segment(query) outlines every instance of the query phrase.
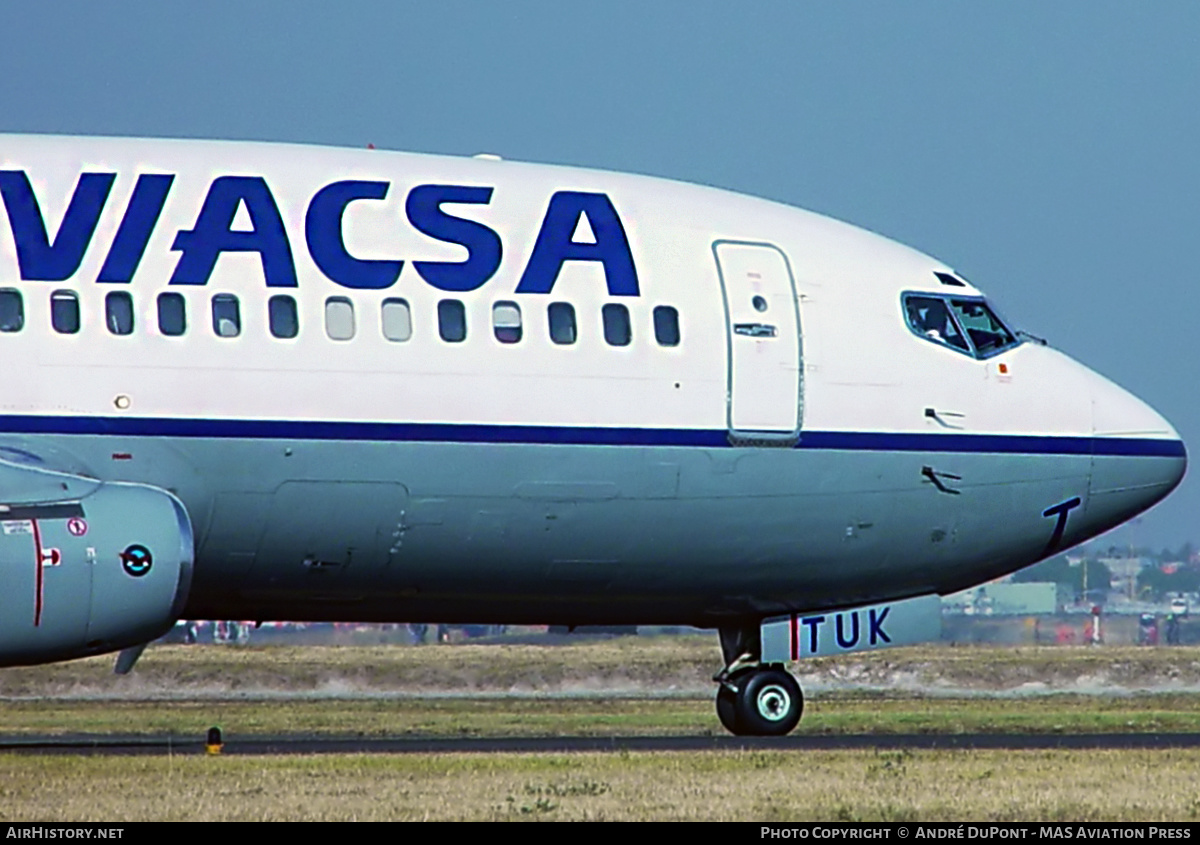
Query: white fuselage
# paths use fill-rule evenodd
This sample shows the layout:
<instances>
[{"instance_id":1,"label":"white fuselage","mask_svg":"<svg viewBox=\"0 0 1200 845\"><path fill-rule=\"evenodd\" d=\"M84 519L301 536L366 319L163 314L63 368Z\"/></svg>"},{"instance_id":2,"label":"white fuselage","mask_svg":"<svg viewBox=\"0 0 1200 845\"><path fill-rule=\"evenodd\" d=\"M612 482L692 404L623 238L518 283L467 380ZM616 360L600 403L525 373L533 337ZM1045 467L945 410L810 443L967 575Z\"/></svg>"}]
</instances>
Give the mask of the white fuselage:
<instances>
[{"instance_id":1,"label":"white fuselage","mask_svg":"<svg viewBox=\"0 0 1200 845\"><path fill-rule=\"evenodd\" d=\"M198 548L190 609L195 615L540 621L710 621L726 614L750 617L951 589L1015 568L1100 532L1154 503L1178 483L1186 460L1177 434L1159 415L1119 388L1049 346L1017 341L978 355L920 332L905 308L929 298L983 304L982 294L936 260L873 234L806 211L718 190L640 176L487 160L265 144L14 136L0 139L0 289L20 294L21 326L0 332L6 379L0 406L0 444L81 476L148 483L179 495L195 528ZM78 331L64 332L62 318L78 300ZM1073 514L1060 525L1054 507L1077 499Z\"/></svg>"}]
</instances>

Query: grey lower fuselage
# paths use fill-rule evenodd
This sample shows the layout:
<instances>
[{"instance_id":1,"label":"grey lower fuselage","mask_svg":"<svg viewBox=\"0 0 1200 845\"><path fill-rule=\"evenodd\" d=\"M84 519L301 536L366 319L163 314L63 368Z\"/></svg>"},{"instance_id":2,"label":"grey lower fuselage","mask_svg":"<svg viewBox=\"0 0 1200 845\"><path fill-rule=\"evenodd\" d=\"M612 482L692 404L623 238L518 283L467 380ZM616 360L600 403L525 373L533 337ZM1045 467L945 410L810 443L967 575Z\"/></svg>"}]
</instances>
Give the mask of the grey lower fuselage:
<instances>
[{"instance_id":1,"label":"grey lower fuselage","mask_svg":"<svg viewBox=\"0 0 1200 845\"><path fill-rule=\"evenodd\" d=\"M597 624L602 623L715 625L787 612L854 605L924 593L950 591L1011 571L1119 523L1174 487L1184 466L1183 454L1111 455L1080 437L1027 452L1000 437L961 448L936 438L846 438L806 432L795 447L736 447L719 443L724 432L691 433L689 445L422 441L237 437L26 436L33 451L46 454L61 447L90 467L114 466L109 477L148 483L175 492L186 506L197 540L196 566L184 617L193 618ZM1046 509L1080 498L1063 522ZM934 485L925 468L948 480Z\"/></svg>"}]
</instances>

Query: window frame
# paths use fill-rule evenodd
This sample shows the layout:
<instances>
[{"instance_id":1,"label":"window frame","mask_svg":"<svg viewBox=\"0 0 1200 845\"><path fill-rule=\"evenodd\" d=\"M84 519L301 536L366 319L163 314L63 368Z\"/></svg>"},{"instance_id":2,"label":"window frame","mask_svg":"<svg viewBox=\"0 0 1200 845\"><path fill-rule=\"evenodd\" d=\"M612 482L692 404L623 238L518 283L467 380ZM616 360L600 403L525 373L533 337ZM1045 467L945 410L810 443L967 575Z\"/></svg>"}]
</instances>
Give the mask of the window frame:
<instances>
[{"instance_id":1,"label":"window frame","mask_svg":"<svg viewBox=\"0 0 1200 845\"><path fill-rule=\"evenodd\" d=\"M15 298L16 306L16 323L13 327L9 328L0 327L0 333L16 333L22 331L26 320L23 294L19 289L10 287L0 288L0 297L11 295Z\"/></svg>"},{"instance_id":2,"label":"window frame","mask_svg":"<svg viewBox=\"0 0 1200 845\"><path fill-rule=\"evenodd\" d=\"M439 338L446 343L456 344L466 342L469 333L469 329L465 302L459 299L446 298L438 301L436 310ZM443 307L452 310L457 310L458 315L461 319L461 326L462 332L460 337L446 337L446 324L443 318Z\"/></svg>"},{"instance_id":3,"label":"window frame","mask_svg":"<svg viewBox=\"0 0 1200 845\"><path fill-rule=\"evenodd\" d=\"M520 343L524 337L524 316L518 303L512 300L498 300L492 304L491 313L491 320L493 332L493 338L499 343L506 346ZM517 324L501 326L497 321L497 312L501 309L510 309L515 311ZM515 331L515 336L511 338L502 337L501 334L504 329Z\"/></svg>"},{"instance_id":4,"label":"window frame","mask_svg":"<svg viewBox=\"0 0 1200 845\"><path fill-rule=\"evenodd\" d=\"M910 333L923 341L936 346L976 360L984 361L1014 349L1025 342L1021 336L985 296L909 290L902 292L900 302L901 319ZM981 354L959 318L950 300L977 302L984 305L1013 338L1013 342ZM942 301L950 318L969 348L964 350L946 342L940 342L928 337L917 330L908 317L908 303L911 298L937 299Z\"/></svg>"},{"instance_id":5,"label":"window frame","mask_svg":"<svg viewBox=\"0 0 1200 845\"><path fill-rule=\"evenodd\" d=\"M275 294L268 298L267 308L268 330L273 339L290 340L298 337L300 330L299 306L295 298L288 294ZM290 308L290 318L292 322L290 335L277 330L283 327L276 322L282 323L282 318L277 322L276 317L276 307L283 307ZM276 306L277 302L282 304L286 301L287 305Z\"/></svg>"},{"instance_id":6,"label":"window frame","mask_svg":"<svg viewBox=\"0 0 1200 845\"><path fill-rule=\"evenodd\" d=\"M654 338L657 345L663 348L678 348L682 342L682 333L680 317L678 308L670 305L657 305L652 310L652 325ZM674 342L665 342L660 336L659 313L670 314L669 318L674 335Z\"/></svg>"},{"instance_id":7,"label":"window frame","mask_svg":"<svg viewBox=\"0 0 1200 845\"><path fill-rule=\"evenodd\" d=\"M132 294L127 290L114 290L106 293L104 299L104 320L105 326L111 335L121 337L133 335L136 327L136 313ZM114 313L114 307L113 303L122 301L128 308L128 314L129 322L127 331L120 331L113 323L113 318L121 316Z\"/></svg>"},{"instance_id":8,"label":"window frame","mask_svg":"<svg viewBox=\"0 0 1200 845\"><path fill-rule=\"evenodd\" d=\"M220 339L227 340L234 339L242 336L243 330L243 322L240 307L240 301L236 294L222 292L213 294L210 300L211 322L214 336ZM234 306L236 318L236 332L232 334L223 334L220 330L220 325L217 310L217 302L231 302Z\"/></svg>"},{"instance_id":9,"label":"window frame","mask_svg":"<svg viewBox=\"0 0 1200 845\"><path fill-rule=\"evenodd\" d=\"M950 295L948 298L951 312L962 331L965 338L971 345L978 360L986 360L1011 349L1021 344L1022 340L1017 331L1011 327L994 306L983 297ZM981 304L991 316L1010 335L1011 342L991 349L986 352L982 352L971 334L972 329L964 323L963 316L957 312L956 301Z\"/></svg>"},{"instance_id":10,"label":"window frame","mask_svg":"<svg viewBox=\"0 0 1200 845\"><path fill-rule=\"evenodd\" d=\"M357 322L354 304L350 298L345 296L331 296L326 298L323 307L323 321L326 338L338 343L344 343L352 341L357 333ZM331 309L334 309L333 317L335 321L339 318L336 310L344 308L349 320L349 332L344 336L334 334L332 330L335 324L331 322Z\"/></svg>"},{"instance_id":11,"label":"window frame","mask_svg":"<svg viewBox=\"0 0 1200 845\"><path fill-rule=\"evenodd\" d=\"M576 309L572 303L564 301L556 301L547 304L546 314L548 335L553 344L560 346L568 346L576 344L579 339L579 329ZM554 309L569 314L570 320L571 336L569 340L561 340L555 337L554 326Z\"/></svg>"},{"instance_id":12,"label":"window frame","mask_svg":"<svg viewBox=\"0 0 1200 845\"><path fill-rule=\"evenodd\" d=\"M621 303L610 302L603 305L601 309L601 321L602 333L605 343L610 346L618 348L623 348L631 346L633 341L633 334L632 317L629 307ZM609 313L620 314L624 325L625 337L623 342L618 342L611 339L609 335Z\"/></svg>"},{"instance_id":13,"label":"window frame","mask_svg":"<svg viewBox=\"0 0 1200 845\"><path fill-rule=\"evenodd\" d=\"M185 335L188 327L187 308L187 298L181 293L177 291L162 291L155 297L156 313L156 323L159 333L165 337L179 337ZM180 303L181 329L177 332L169 332L164 328L163 311L163 305L164 301Z\"/></svg>"},{"instance_id":14,"label":"window frame","mask_svg":"<svg viewBox=\"0 0 1200 845\"><path fill-rule=\"evenodd\" d=\"M414 332L412 309L411 305L407 299L400 297L388 297L381 302L380 309L380 330L383 337L390 343L406 343L412 340ZM398 309L403 309L407 322L407 334L402 337L394 337L387 332L389 306Z\"/></svg>"},{"instance_id":15,"label":"window frame","mask_svg":"<svg viewBox=\"0 0 1200 845\"><path fill-rule=\"evenodd\" d=\"M76 335L82 330L82 309L78 292L68 289L59 289L51 292L50 299L50 306L51 327L56 333L66 335ZM74 316L75 322L73 329L60 329L57 323L55 304L55 300L64 301L70 300L74 305L75 312Z\"/></svg>"}]
</instances>

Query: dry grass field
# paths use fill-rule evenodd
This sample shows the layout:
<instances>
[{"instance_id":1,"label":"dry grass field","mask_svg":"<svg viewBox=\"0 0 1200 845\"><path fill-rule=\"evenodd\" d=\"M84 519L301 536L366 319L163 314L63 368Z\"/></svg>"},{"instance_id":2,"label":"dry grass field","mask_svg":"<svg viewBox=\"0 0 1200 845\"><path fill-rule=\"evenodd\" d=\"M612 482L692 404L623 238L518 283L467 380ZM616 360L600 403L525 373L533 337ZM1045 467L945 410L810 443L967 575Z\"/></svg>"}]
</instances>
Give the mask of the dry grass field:
<instances>
[{"instance_id":1,"label":"dry grass field","mask_svg":"<svg viewBox=\"0 0 1200 845\"><path fill-rule=\"evenodd\" d=\"M152 646L127 677L113 676L111 656L36 667L0 669L0 699L19 697L202 698L280 693L305 696L472 694L590 694L711 695L711 676L721 665L715 636L627 637L565 645L333 646ZM933 695L967 692L994 694L1133 692L1148 690L1200 692L1200 647L923 646L803 661L796 667L805 690L814 693L878 690Z\"/></svg>"},{"instance_id":2,"label":"dry grass field","mask_svg":"<svg viewBox=\"0 0 1200 845\"><path fill-rule=\"evenodd\" d=\"M17 736L77 734L168 737L196 741L212 726L220 726L231 743L242 737L308 733L329 737L453 737L722 735L710 698L542 697L406 698L336 698L304 699L101 701L84 699L0 701L0 736ZM1200 694L1163 694L1135 696L1050 695L1033 698L922 698L909 695L842 697L827 694L809 701L798 733L818 734L961 733L965 732L1080 733L1139 732L1200 732Z\"/></svg>"},{"instance_id":3,"label":"dry grass field","mask_svg":"<svg viewBox=\"0 0 1200 845\"><path fill-rule=\"evenodd\" d=\"M1193 821L1200 817L1200 752L941 751L917 752L826 751L801 753L727 752L542 755L408 755L293 757L0 757L0 821L271 820L770 820L783 821L912 820L935 821L1048 820Z\"/></svg>"},{"instance_id":4,"label":"dry grass field","mask_svg":"<svg viewBox=\"0 0 1200 845\"><path fill-rule=\"evenodd\" d=\"M0 672L0 734L113 733L197 738L210 724L222 725L232 752L216 757L170 755L134 757L0 755L0 820L293 819L957 820L1197 820L1200 814L1200 751L869 751L349 755L237 757L236 736L306 732L330 735L450 736L703 734L720 732L710 703L717 648L707 637L599 641L554 647L520 645L314 648L158 647L150 650L128 678L111 675L111 658ZM998 731L1200 731L1200 649L921 647L806 663L798 667L810 701L800 731L828 733Z\"/></svg>"}]
</instances>

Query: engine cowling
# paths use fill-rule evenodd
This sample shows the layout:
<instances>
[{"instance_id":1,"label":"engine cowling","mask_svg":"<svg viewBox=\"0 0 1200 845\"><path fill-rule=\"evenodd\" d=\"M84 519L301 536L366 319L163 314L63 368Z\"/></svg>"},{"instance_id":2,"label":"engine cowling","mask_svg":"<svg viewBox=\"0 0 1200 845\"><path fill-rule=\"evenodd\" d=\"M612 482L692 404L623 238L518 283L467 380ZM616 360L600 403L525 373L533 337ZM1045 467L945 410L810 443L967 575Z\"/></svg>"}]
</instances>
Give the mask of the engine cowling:
<instances>
[{"instance_id":1,"label":"engine cowling","mask_svg":"<svg viewBox=\"0 0 1200 845\"><path fill-rule=\"evenodd\" d=\"M194 558L194 541L190 520L181 502L169 492L149 486L62 476L61 493L86 493L77 499L0 504L0 666L26 665L77 658L116 650L150 641L170 629L186 602ZM41 472L8 466L0 469L5 481L15 473L43 475Z\"/></svg>"}]
</instances>

